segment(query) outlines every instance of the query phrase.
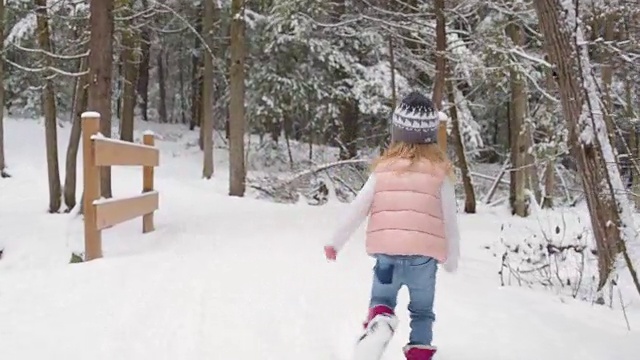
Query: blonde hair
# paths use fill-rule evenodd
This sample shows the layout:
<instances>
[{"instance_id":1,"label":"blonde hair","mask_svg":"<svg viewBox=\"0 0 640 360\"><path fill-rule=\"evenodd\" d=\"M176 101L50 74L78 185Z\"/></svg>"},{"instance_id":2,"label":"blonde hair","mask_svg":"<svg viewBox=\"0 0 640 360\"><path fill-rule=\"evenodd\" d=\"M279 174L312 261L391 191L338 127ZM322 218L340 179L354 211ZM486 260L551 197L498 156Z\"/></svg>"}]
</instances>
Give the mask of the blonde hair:
<instances>
[{"instance_id":1,"label":"blonde hair","mask_svg":"<svg viewBox=\"0 0 640 360\"><path fill-rule=\"evenodd\" d=\"M427 162L439 167L444 170L447 175L452 179L454 179L453 167L451 162L448 158L446 153L436 143L424 144L415 144L403 142L395 142L380 156L372 163L372 171L383 163L387 163L402 159L410 161L409 168L414 165L420 162Z\"/></svg>"}]
</instances>

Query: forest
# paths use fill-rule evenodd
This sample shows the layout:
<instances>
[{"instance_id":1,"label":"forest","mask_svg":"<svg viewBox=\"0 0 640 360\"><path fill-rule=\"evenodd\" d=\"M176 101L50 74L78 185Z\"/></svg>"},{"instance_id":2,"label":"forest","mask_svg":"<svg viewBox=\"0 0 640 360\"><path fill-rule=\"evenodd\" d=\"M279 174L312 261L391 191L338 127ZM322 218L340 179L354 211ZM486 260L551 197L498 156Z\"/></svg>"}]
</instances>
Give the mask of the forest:
<instances>
[{"instance_id":1,"label":"forest","mask_svg":"<svg viewBox=\"0 0 640 360\"><path fill-rule=\"evenodd\" d=\"M388 119L399 99L412 90L423 91L449 119L443 125L449 155L455 163L466 213L476 213L476 204L508 204L514 217L528 217L535 208L571 207L582 203L588 206L598 262L599 289L612 282L620 266L630 273L639 294L640 242L632 214L640 203L640 141L637 126L640 110L640 2L636 0L333 0L329 1L299 0L5 0L0 6L0 28L2 32L0 71L4 83L0 91L0 172L3 178L11 177L10 159L4 152L3 117L43 117L46 140L50 213L69 211L79 204L76 163L81 132L81 114L88 110L100 112L102 135L133 142L135 128L143 122L174 124L199 133L203 179L215 177L214 148L229 149L229 196L244 196L248 187L277 202L295 201L301 192L323 204L330 192L347 202L363 184L368 162L388 144ZM281 160L283 165L279 173L258 172L246 154L250 141L259 142L259 161ZM313 154L327 147L338 149L336 159L319 164ZM101 175L102 197L111 197L111 177L108 168ZM293 158L291 146L302 143L308 150L307 158ZM58 126L72 126L71 137L62 139L57 136ZM67 143L64 163L59 162L58 144Z\"/></svg>"}]
</instances>

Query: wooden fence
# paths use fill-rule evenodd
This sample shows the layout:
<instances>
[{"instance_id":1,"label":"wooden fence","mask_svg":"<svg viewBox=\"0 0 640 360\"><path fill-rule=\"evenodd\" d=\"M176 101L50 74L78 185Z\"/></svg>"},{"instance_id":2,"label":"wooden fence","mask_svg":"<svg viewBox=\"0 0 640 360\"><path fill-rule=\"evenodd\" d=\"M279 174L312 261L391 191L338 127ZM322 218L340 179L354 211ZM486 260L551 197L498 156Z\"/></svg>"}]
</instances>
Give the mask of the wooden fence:
<instances>
[{"instance_id":1,"label":"wooden fence","mask_svg":"<svg viewBox=\"0 0 640 360\"><path fill-rule=\"evenodd\" d=\"M139 144L107 138L100 135L100 114L95 112L84 112L82 116L82 137L84 193L83 197L85 261L102 258L102 250L101 231L105 229L134 218L142 216L142 230L144 234L154 230L153 216L159 205L159 194L154 189L154 167L159 166L159 150L154 147L154 134L145 132L143 139L143 144ZM143 166L142 194L137 196L122 198L101 199L100 180L100 168L109 166Z\"/></svg>"}]
</instances>

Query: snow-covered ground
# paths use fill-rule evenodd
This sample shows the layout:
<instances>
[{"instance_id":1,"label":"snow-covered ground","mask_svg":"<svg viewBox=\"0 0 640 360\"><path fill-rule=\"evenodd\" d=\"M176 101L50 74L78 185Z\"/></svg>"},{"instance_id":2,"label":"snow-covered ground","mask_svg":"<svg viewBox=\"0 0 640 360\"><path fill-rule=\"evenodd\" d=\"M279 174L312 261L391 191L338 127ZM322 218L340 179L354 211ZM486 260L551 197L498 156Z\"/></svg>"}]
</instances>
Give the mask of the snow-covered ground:
<instances>
[{"instance_id":1,"label":"snow-covered ground","mask_svg":"<svg viewBox=\"0 0 640 360\"><path fill-rule=\"evenodd\" d=\"M10 360L51 359L182 359L347 360L365 314L373 262L364 254L362 227L335 264L324 261L322 248L345 204L334 203L317 207L300 204L289 205L226 197L228 182L225 151L217 150L215 180L200 180L201 160L195 134L169 126L153 126L160 135L161 164L156 173L156 186L160 193L160 209L156 214L156 232L142 236L140 218L103 231L104 259L82 264L68 264L72 251L82 251L82 224L80 216L47 214L47 188L43 124L30 120L7 120L5 126L6 152L12 178L0 180L0 246L5 248L0 264L0 358ZM500 257L487 250L505 233L500 229L508 223L512 232L527 233L538 226L534 220L512 220L502 208L481 208L477 215L462 215L463 254L458 274L440 273L437 288L435 342L440 349L437 359L512 360L637 360L640 356L640 307L630 291L624 295L632 331L628 331L621 308L598 306L543 290L499 286ZM112 175L115 196L135 195L141 191L141 169L115 168ZM386 352L384 360L402 360L401 348L408 337L407 294L403 289L398 303L401 327ZM63 161L69 128L59 128L60 157Z\"/></svg>"}]
</instances>

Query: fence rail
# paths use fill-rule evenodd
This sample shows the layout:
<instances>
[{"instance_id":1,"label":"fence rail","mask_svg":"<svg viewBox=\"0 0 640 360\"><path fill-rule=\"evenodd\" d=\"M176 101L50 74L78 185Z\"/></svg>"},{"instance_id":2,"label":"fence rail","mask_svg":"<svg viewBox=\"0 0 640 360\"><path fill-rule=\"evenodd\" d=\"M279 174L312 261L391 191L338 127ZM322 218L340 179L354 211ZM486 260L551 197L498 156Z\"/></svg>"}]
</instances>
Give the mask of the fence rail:
<instances>
[{"instance_id":1,"label":"fence rail","mask_svg":"<svg viewBox=\"0 0 640 360\"><path fill-rule=\"evenodd\" d=\"M142 230L144 234L154 230L154 213L159 207L159 193L154 190L154 167L159 166L159 151L154 145L154 133L146 132L143 137L143 145L104 137L100 133L100 114L95 112L84 112L82 116L82 137L84 193L83 197L85 262L102 257L102 247L101 232L105 229L138 217L142 217ZM101 199L100 178L100 168L110 166L143 166L142 194L134 196L122 198Z\"/></svg>"}]
</instances>

